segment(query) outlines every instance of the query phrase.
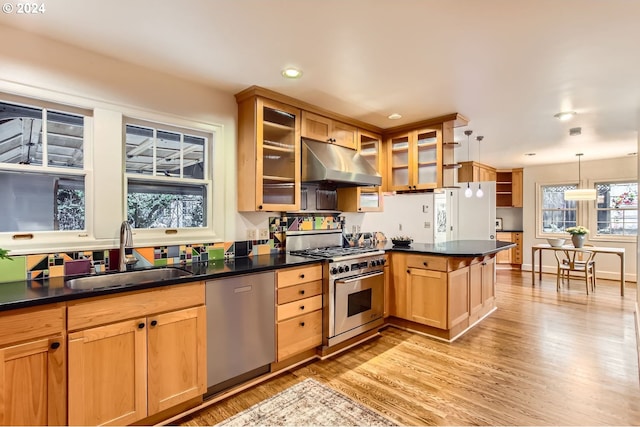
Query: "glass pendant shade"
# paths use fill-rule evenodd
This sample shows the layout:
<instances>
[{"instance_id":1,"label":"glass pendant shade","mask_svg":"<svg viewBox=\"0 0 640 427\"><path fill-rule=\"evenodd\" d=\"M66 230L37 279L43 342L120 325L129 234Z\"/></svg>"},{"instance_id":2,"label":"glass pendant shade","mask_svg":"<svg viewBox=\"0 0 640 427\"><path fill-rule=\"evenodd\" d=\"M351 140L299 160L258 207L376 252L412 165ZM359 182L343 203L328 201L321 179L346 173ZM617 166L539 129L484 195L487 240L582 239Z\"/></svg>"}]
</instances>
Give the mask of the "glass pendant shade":
<instances>
[{"instance_id":1,"label":"glass pendant shade","mask_svg":"<svg viewBox=\"0 0 640 427\"><path fill-rule=\"evenodd\" d=\"M593 201L597 199L597 194L595 189L588 189L590 188L583 189L580 188L576 189L566 190L564 193L564 200L587 201ZM578 156L579 162L579 170L578 187L581 182L581 160L582 152L575 155Z\"/></svg>"},{"instance_id":2,"label":"glass pendant shade","mask_svg":"<svg viewBox=\"0 0 640 427\"><path fill-rule=\"evenodd\" d=\"M469 198L472 197L473 193L472 188L471 190L470 185L471 184L467 183L467 188L466 188L464 193L465 197Z\"/></svg>"},{"instance_id":3,"label":"glass pendant shade","mask_svg":"<svg viewBox=\"0 0 640 427\"><path fill-rule=\"evenodd\" d=\"M484 193L482 189L480 184L479 183L478 189L476 193L476 197L481 198L483 197Z\"/></svg>"},{"instance_id":4,"label":"glass pendant shade","mask_svg":"<svg viewBox=\"0 0 640 427\"><path fill-rule=\"evenodd\" d=\"M574 189L572 190L568 190L564 192L564 200L597 200L597 194L595 189Z\"/></svg>"}]
</instances>

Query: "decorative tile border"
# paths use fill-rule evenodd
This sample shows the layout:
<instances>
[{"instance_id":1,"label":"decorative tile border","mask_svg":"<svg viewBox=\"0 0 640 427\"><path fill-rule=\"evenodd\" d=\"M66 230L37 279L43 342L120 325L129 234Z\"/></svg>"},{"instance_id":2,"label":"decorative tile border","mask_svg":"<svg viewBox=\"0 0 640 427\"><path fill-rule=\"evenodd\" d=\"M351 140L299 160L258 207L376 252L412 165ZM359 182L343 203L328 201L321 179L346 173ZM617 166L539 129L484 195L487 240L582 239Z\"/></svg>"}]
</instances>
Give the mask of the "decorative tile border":
<instances>
[{"instance_id":1,"label":"decorative tile border","mask_svg":"<svg viewBox=\"0 0 640 427\"><path fill-rule=\"evenodd\" d=\"M286 233L290 231L328 229L343 229L344 217L333 215L286 214L282 216L269 218L269 240L263 240L159 246L133 248L133 254L138 261L135 267L152 267L191 264L197 262L225 260L237 257L247 257L286 251ZM95 251L75 251L52 253L40 253L17 256L12 256L13 260L0 260L0 282L6 282L57 277L116 270L119 257L119 248Z\"/></svg>"}]
</instances>

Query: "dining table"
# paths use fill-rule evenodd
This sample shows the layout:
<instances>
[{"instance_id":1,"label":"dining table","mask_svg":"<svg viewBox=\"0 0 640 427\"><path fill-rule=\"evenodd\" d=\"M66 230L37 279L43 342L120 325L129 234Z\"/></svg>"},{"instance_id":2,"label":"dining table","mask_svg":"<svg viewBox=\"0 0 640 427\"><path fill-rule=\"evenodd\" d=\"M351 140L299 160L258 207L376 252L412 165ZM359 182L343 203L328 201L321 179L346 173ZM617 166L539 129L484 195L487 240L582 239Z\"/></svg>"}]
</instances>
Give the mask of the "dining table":
<instances>
[{"instance_id":1,"label":"dining table","mask_svg":"<svg viewBox=\"0 0 640 427\"><path fill-rule=\"evenodd\" d=\"M626 272L625 267L625 248L590 246L579 248L577 248L571 245L555 246L543 243L534 245L533 245L531 250L532 260L532 285L535 286L536 276L536 251L538 254L538 277L540 282L542 279L542 252L546 250L555 251L589 251L594 253L594 260L596 255L600 253L605 254L613 254L618 256L620 261L620 290L621 296L624 296L625 280L625 276Z\"/></svg>"}]
</instances>

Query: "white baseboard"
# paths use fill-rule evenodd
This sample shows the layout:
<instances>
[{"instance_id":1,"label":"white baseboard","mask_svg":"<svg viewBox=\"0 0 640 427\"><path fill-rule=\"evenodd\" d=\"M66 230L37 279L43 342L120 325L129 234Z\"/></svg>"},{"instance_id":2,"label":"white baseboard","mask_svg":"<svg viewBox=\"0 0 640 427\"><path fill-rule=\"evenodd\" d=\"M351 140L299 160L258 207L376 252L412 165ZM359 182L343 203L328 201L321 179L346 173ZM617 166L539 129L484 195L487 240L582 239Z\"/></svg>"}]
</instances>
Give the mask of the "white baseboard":
<instances>
[{"instance_id":1,"label":"white baseboard","mask_svg":"<svg viewBox=\"0 0 640 427\"><path fill-rule=\"evenodd\" d=\"M638 303L638 301L636 298L634 315L635 323L636 339L636 343L638 362L638 366L640 366L640 315ZM639 374L639 382L640 380L640 368L638 372Z\"/></svg>"}]
</instances>

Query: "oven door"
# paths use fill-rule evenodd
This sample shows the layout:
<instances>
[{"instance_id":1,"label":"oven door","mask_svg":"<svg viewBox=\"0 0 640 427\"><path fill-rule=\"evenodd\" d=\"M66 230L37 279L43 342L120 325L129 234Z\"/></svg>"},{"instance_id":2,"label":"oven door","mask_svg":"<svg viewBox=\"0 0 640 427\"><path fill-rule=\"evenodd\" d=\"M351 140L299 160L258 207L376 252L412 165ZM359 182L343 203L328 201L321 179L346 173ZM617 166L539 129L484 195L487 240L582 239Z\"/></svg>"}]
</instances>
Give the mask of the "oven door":
<instances>
[{"instance_id":1,"label":"oven door","mask_svg":"<svg viewBox=\"0 0 640 427\"><path fill-rule=\"evenodd\" d=\"M384 271L379 271L343 279L335 280L335 319L334 317L335 336L358 327L372 321L383 317L384 295Z\"/></svg>"}]
</instances>

